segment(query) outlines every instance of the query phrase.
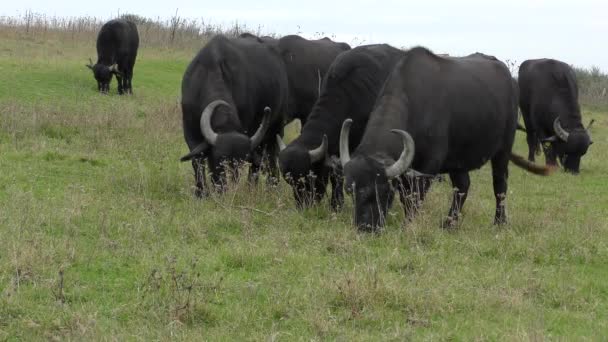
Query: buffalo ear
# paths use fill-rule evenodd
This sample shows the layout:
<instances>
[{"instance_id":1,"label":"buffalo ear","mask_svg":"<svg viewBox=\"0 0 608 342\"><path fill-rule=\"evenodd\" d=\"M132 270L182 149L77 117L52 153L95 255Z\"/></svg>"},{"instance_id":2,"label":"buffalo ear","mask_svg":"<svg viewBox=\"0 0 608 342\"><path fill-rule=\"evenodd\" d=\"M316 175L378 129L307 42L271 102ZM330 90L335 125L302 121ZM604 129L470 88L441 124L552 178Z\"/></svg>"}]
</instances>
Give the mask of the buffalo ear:
<instances>
[{"instance_id":1,"label":"buffalo ear","mask_svg":"<svg viewBox=\"0 0 608 342\"><path fill-rule=\"evenodd\" d=\"M93 65L89 64L84 65L91 70L93 70Z\"/></svg>"},{"instance_id":2,"label":"buffalo ear","mask_svg":"<svg viewBox=\"0 0 608 342\"><path fill-rule=\"evenodd\" d=\"M109 71L117 75L122 77L123 75L123 74L120 70L119 72L118 66L117 64L113 64L109 69L111 70Z\"/></svg>"},{"instance_id":3,"label":"buffalo ear","mask_svg":"<svg viewBox=\"0 0 608 342\"><path fill-rule=\"evenodd\" d=\"M191 152L184 156L180 158L181 163L182 162L189 161L197 157L205 157L205 155L209 147L208 143L204 142L202 142L202 143L195 147Z\"/></svg>"},{"instance_id":4,"label":"buffalo ear","mask_svg":"<svg viewBox=\"0 0 608 342\"><path fill-rule=\"evenodd\" d=\"M558 137L556 136L551 136L553 137L546 138L541 140L542 143L552 143L557 141L558 139Z\"/></svg>"}]
</instances>

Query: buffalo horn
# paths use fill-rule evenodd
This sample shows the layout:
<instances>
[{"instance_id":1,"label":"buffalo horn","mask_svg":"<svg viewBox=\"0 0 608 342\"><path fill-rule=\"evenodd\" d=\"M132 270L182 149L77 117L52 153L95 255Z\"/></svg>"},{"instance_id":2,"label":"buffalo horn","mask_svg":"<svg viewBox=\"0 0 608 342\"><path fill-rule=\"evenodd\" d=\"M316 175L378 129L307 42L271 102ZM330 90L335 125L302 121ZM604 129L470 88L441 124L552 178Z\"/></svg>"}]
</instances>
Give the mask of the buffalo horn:
<instances>
[{"instance_id":1,"label":"buffalo horn","mask_svg":"<svg viewBox=\"0 0 608 342\"><path fill-rule=\"evenodd\" d=\"M203 136L208 143L213 146L216 144L217 139L218 135L213 130L211 126L211 118L216 108L220 105L230 106L229 104L222 100L215 100L206 106L202 114L200 122L200 126Z\"/></svg>"},{"instance_id":2,"label":"buffalo horn","mask_svg":"<svg viewBox=\"0 0 608 342\"><path fill-rule=\"evenodd\" d=\"M327 151L328 145L327 140L327 136L325 135L324 134L321 145L317 148L308 152L312 163L316 163L325 159Z\"/></svg>"},{"instance_id":3,"label":"buffalo horn","mask_svg":"<svg viewBox=\"0 0 608 342\"><path fill-rule=\"evenodd\" d=\"M594 123L595 121L596 120L592 119L586 129L588 135L590 140L590 144L593 144L593 141L591 135L590 129Z\"/></svg>"},{"instance_id":4,"label":"buffalo horn","mask_svg":"<svg viewBox=\"0 0 608 342\"><path fill-rule=\"evenodd\" d=\"M341 130L340 137L339 149L340 155L340 161L343 167L350 161L349 142L349 136L350 128L352 124L352 119L346 119L343 123Z\"/></svg>"},{"instance_id":5,"label":"buffalo horn","mask_svg":"<svg viewBox=\"0 0 608 342\"><path fill-rule=\"evenodd\" d=\"M554 130L556 134L559 138L565 142L567 142L569 137L569 134L561 125L559 117L554 121Z\"/></svg>"},{"instance_id":6,"label":"buffalo horn","mask_svg":"<svg viewBox=\"0 0 608 342\"><path fill-rule=\"evenodd\" d=\"M415 146L413 138L406 132L402 130L394 129L390 132L400 135L404 146L403 150L398 160L392 165L386 168L386 176L389 178L394 178L399 176L406 172L411 164L414 158Z\"/></svg>"},{"instance_id":7,"label":"buffalo horn","mask_svg":"<svg viewBox=\"0 0 608 342\"><path fill-rule=\"evenodd\" d=\"M277 134L276 137L277 144L279 148L279 151L283 151L286 147L286 145L283 140L281 136Z\"/></svg>"},{"instance_id":8,"label":"buffalo horn","mask_svg":"<svg viewBox=\"0 0 608 342\"><path fill-rule=\"evenodd\" d=\"M264 107L264 115L260 126L254 135L250 139L251 148L252 150L256 148L261 144L263 140L269 125L271 116L271 107Z\"/></svg>"}]
</instances>

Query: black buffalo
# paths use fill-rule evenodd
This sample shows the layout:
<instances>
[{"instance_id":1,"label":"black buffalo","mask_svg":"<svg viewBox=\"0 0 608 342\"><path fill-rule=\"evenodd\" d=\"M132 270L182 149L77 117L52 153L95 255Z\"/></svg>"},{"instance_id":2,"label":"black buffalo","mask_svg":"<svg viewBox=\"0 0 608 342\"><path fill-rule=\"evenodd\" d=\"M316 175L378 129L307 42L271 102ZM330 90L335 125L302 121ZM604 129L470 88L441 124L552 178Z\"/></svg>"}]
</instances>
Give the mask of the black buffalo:
<instances>
[{"instance_id":1,"label":"black buffalo","mask_svg":"<svg viewBox=\"0 0 608 342\"><path fill-rule=\"evenodd\" d=\"M91 60L87 67L91 69L98 84L98 88L100 92L105 93L109 92L109 86L113 75L115 75L118 83L118 94L128 93L132 95L132 84L133 70L136 59L139 42L138 30L136 26L133 22L122 19L116 19L108 22L103 25L98 35L96 44L98 59L94 65Z\"/></svg>"},{"instance_id":2,"label":"black buffalo","mask_svg":"<svg viewBox=\"0 0 608 342\"><path fill-rule=\"evenodd\" d=\"M350 141L350 148L354 150L359 142L378 94L385 80L397 62L403 55L403 51L387 45L367 45L344 52L338 56L330 67L322 83L321 94L314 106L300 135L286 147L279 136L279 143L282 147L279 157L280 166L284 177L292 186L297 207L305 207L323 198L329 179L332 184L331 206L335 210L343 204L342 178L339 163L332 163L339 155L339 135L341 124L346 118L352 118L354 123Z\"/></svg>"},{"instance_id":3,"label":"black buffalo","mask_svg":"<svg viewBox=\"0 0 608 342\"><path fill-rule=\"evenodd\" d=\"M431 176L447 172L456 191L444 227L453 227L457 222L469 188L469 171L477 169L491 160L496 209L494 223L499 224L506 222L505 202L507 191L507 177L509 160L533 173L548 174L549 168L537 166L511 152L517 121L516 96L508 67L491 56L476 54L460 58L442 58L419 46L407 52L386 81L361 140L351 159L348 148L349 119L343 125L340 141L340 157L344 170L346 191L354 196L355 208L355 223L361 230L374 230L382 226L397 188L408 218L413 215L428 189Z\"/></svg>"},{"instance_id":4,"label":"black buffalo","mask_svg":"<svg viewBox=\"0 0 608 342\"><path fill-rule=\"evenodd\" d=\"M251 162L249 177L250 181L255 179L261 164L263 150L269 155L268 159L271 175L278 177L276 162L277 147L275 135L282 135L283 125L283 116L287 108L288 94L287 78L281 58L275 43L249 35L231 39L220 34L209 41L200 51L190 64L184 74L182 84L182 104L184 136L191 153L183 157L181 161L192 160L196 181L196 195L201 196L206 193L205 171L202 161L206 158L213 183L220 190L225 189L227 170L237 177L238 163L245 161Z\"/></svg>"},{"instance_id":5,"label":"black buffalo","mask_svg":"<svg viewBox=\"0 0 608 342\"><path fill-rule=\"evenodd\" d=\"M316 40L309 40L296 35L289 35L278 39L278 46L287 72L290 90L287 123L298 118L303 125L319 95L320 89L320 83L334 59L342 52L350 49L350 45L343 43L335 42L328 38Z\"/></svg>"},{"instance_id":6,"label":"black buffalo","mask_svg":"<svg viewBox=\"0 0 608 342\"><path fill-rule=\"evenodd\" d=\"M583 126L578 98L578 87L575 72L568 64L552 59L539 59L537 60L528 60L522 63L519 70L520 100L520 106L526 128L529 151L529 160L534 161L535 152L539 151L539 143L545 144L544 150L547 164L556 166L558 158L565 170L575 174L579 173L581 157L586 154L588 149L592 142L588 129Z\"/></svg>"}]
</instances>

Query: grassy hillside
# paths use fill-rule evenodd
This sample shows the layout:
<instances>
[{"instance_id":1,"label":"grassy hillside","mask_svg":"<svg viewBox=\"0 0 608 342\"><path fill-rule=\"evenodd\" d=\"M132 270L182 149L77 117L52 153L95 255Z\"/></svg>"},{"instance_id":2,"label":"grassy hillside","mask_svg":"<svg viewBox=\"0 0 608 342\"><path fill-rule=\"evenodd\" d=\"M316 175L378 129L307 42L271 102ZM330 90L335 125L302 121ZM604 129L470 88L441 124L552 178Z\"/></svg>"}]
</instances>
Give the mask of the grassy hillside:
<instances>
[{"instance_id":1,"label":"grassy hillside","mask_svg":"<svg viewBox=\"0 0 608 342\"><path fill-rule=\"evenodd\" d=\"M593 147L583 161L581 176L575 177L560 172L549 178L534 177L511 166L508 206L510 225L493 227L494 202L489 167L474 173L461 229L449 234L438 227L449 206L450 185L436 183L418 219L405 225L401 208L393 207L386 232L377 236L356 233L351 224L352 202L338 215L330 213L327 203L302 213L295 210L287 184L271 189L237 184L224 196L201 201L192 197L192 166L177 161L188 149L183 141L178 100L182 73L196 49L175 50L144 46L135 67L134 96L119 97L113 82L111 96L98 95L92 74L84 65L94 54L94 40L89 43L4 37L0 42L0 310L0 340L69 339L165 340L169 338L223 340L447 340L607 339L608 335L608 173L608 116L603 111L584 111L585 119L595 118ZM524 136L518 133L515 150L525 155Z\"/></svg>"}]
</instances>

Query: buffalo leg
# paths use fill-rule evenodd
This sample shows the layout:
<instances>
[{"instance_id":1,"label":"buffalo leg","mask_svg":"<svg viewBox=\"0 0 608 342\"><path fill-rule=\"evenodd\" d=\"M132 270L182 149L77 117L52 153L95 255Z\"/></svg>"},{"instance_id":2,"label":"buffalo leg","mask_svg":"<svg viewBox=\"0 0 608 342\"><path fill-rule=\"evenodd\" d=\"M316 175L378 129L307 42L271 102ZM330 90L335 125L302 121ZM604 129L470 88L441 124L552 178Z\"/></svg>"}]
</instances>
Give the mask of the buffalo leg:
<instances>
[{"instance_id":1,"label":"buffalo leg","mask_svg":"<svg viewBox=\"0 0 608 342\"><path fill-rule=\"evenodd\" d=\"M265 150L264 148L265 153L268 172L267 179L267 186L277 186L279 182L279 170L277 162L278 147L275 142L270 144L267 144Z\"/></svg>"},{"instance_id":2,"label":"buffalo leg","mask_svg":"<svg viewBox=\"0 0 608 342\"><path fill-rule=\"evenodd\" d=\"M496 203L496 209L495 213L494 224L506 224L507 220L506 211L506 204L507 188L508 170L509 156L503 153L498 153L492 160L491 164L492 168L493 186Z\"/></svg>"},{"instance_id":3,"label":"buffalo leg","mask_svg":"<svg viewBox=\"0 0 608 342\"><path fill-rule=\"evenodd\" d=\"M526 137L529 150L528 160L532 162L536 161L535 160L535 155L538 149L538 139L536 133L533 131L529 130Z\"/></svg>"},{"instance_id":4,"label":"buffalo leg","mask_svg":"<svg viewBox=\"0 0 608 342\"><path fill-rule=\"evenodd\" d=\"M529 150L528 160L534 162L535 160L535 156L539 151L539 137L536 131L536 127L530 118L532 118L528 110L522 109L522 115L526 130L526 137L527 143ZM524 108L524 106L521 107Z\"/></svg>"},{"instance_id":5,"label":"buffalo leg","mask_svg":"<svg viewBox=\"0 0 608 342\"><path fill-rule=\"evenodd\" d=\"M132 87L132 80L133 74L132 69L131 67L131 71L128 72L128 77L126 78L125 85L128 94L133 94Z\"/></svg>"},{"instance_id":6,"label":"buffalo leg","mask_svg":"<svg viewBox=\"0 0 608 342\"><path fill-rule=\"evenodd\" d=\"M205 173L204 159L200 158L192 158L192 163L194 171L196 185L195 194L196 198L204 198L207 194L206 190L207 188Z\"/></svg>"},{"instance_id":7,"label":"buffalo leg","mask_svg":"<svg viewBox=\"0 0 608 342\"><path fill-rule=\"evenodd\" d=\"M427 177L402 177L399 187L399 192L400 200L404 208L405 215L406 219L411 220L415 217L431 185L431 179Z\"/></svg>"},{"instance_id":8,"label":"buffalo leg","mask_svg":"<svg viewBox=\"0 0 608 342\"><path fill-rule=\"evenodd\" d=\"M468 194L468 190L470 185L470 178L468 172L464 171L465 172L453 172L449 174L451 182L454 188L452 202L449 212L448 216L443 223L443 228L454 228L459 220L462 208L466 200Z\"/></svg>"},{"instance_id":9,"label":"buffalo leg","mask_svg":"<svg viewBox=\"0 0 608 342\"><path fill-rule=\"evenodd\" d=\"M557 155L553 146L553 144L551 144L545 148L544 149L546 164L547 165L553 166L557 166Z\"/></svg>"},{"instance_id":10,"label":"buffalo leg","mask_svg":"<svg viewBox=\"0 0 608 342\"><path fill-rule=\"evenodd\" d=\"M257 184L259 177L259 173L260 171L263 158L263 153L262 155L256 150L257 151L252 151L253 155L251 159L251 164L249 169L248 178L248 183L249 185L253 185Z\"/></svg>"},{"instance_id":11,"label":"buffalo leg","mask_svg":"<svg viewBox=\"0 0 608 342\"><path fill-rule=\"evenodd\" d=\"M342 208L344 203L343 184L343 175L341 171L335 170L330 171L330 180L332 188L332 193L330 202L332 210L336 212Z\"/></svg>"},{"instance_id":12,"label":"buffalo leg","mask_svg":"<svg viewBox=\"0 0 608 342\"><path fill-rule=\"evenodd\" d=\"M123 83L124 77L120 76L117 74L115 74L118 85L118 94L122 95L124 92L124 85Z\"/></svg>"}]
</instances>

